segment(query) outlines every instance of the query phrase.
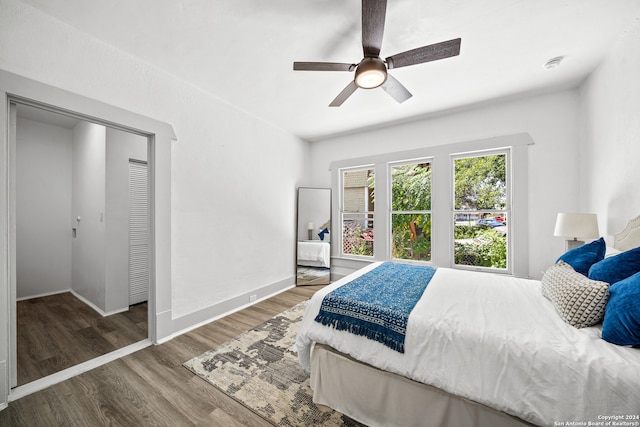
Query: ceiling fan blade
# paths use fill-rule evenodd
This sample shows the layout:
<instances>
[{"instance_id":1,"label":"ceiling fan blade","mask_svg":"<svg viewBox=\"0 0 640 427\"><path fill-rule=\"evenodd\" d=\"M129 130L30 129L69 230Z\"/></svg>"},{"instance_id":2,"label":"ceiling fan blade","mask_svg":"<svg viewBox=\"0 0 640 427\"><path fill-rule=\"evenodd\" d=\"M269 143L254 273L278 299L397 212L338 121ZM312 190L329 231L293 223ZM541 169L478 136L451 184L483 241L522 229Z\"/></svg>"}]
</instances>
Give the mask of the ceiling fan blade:
<instances>
[{"instance_id":1,"label":"ceiling fan blade","mask_svg":"<svg viewBox=\"0 0 640 427\"><path fill-rule=\"evenodd\" d=\"M381 87L393 98L399 103L401 103L413 96L399 81L389 74L387 74L387 78L385 82Z\"/></svg>"},{"instance_id":2,"label":"ceiling fan blade","mask_svg":"<svg viewBox=\"0 0 640 427\"><path fill-rule=\"evenodd\" d=\"M362 0L362 40L364 55L366 57L378 57L380 52L383 37L385 21L386 8L387 0Z\"/></svg>"},{"instance_id":3,"label":"ceiling fan blade","mask_svg":"<svg viewBox=\"0 0 640 427\"><path fill-rule=\"evenodd\" d=\"M423 63L442 59L459 55L460 52L461 38L455 39L426 46L414 49L397 54L387 58L386 59L388 69L396 68Z\"/></svg>"},{"instance_id":4,"label":"ceiling fan blade","mask_svg":"<svg viewBox=\"0 0 640 427\"><path fill-rule=\"evenodd\" d=\"M331 103L329 106L332 107L337 107L342 105L346 99L354 93L358 87L353 80L338 94L338 95Z\"/></svg>"},{"instance_id":5,"label":"ceiling fan blade","mask_svg":"<svg viewBox=\"0 0 640 427\"><path fill-rule=\"evenodd\" d=\"M356 64L339 63L325 62L293 62L293 70L316 71L352 71L356 68Z\"/></svg>"}]
</instances>

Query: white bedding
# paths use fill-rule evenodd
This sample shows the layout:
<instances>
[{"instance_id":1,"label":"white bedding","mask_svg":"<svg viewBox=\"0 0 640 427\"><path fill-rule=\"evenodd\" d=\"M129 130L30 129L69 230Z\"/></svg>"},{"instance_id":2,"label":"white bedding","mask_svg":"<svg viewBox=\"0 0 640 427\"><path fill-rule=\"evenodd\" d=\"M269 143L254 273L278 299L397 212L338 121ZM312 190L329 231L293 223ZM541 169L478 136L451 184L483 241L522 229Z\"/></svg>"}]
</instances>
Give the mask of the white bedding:
<instances>
[{"instance_id":1,"label":"white bedding","mask_svg":"<svg viewBox=\"0 0 640 427\"><path fill-rule=\"evenodd\" d=\"M330 268L330 245L328 242L320 241L298 241L297 258L297 264L299 265L315 267L321 267Z\"/></svg>"},{"instance_id":2,"label":"white bedding","mask_svg":"<svg viewBox=\"0 0 640 427\"><path fill-rule=\"evenodd\" d=\"M509 276L439 268L409 318L403 355L377 342L314 322L324 295L354 278L376 267L376 263L322 289L314 295L305 313L297 339L297 349L302 366L310 370L310 348L313 341L325 344L366 363L442 389L450 393L470 399L539 425L552 425L556 423L605 421L608 416L623 415L640 416L640 349L616 346L602 340L600 326L576 330L561 319L550 302L541 295L539 281L514 278Z\"/></svg>"}]
</instances>

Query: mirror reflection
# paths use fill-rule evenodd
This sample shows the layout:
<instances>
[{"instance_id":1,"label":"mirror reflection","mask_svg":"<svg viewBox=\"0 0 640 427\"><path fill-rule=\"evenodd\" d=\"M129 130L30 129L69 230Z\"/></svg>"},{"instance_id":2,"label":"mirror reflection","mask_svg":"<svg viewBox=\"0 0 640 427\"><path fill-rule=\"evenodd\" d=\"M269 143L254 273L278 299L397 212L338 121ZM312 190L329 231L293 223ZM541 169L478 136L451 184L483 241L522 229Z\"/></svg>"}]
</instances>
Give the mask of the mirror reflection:
<instances>
[{"instance_id":1,"label":"mirror reflection","mask_svg":"<svg viewBox=\"0 0 640 427\"><path fill-rule=\"evenodd\" d=\"M327 188L319 188L299 187L298 192L297 221L297 240L296 285L305 285L330 284L330 271L331 251L330 247L331 235L331 190Z\"/></svg>"}]
</instances>

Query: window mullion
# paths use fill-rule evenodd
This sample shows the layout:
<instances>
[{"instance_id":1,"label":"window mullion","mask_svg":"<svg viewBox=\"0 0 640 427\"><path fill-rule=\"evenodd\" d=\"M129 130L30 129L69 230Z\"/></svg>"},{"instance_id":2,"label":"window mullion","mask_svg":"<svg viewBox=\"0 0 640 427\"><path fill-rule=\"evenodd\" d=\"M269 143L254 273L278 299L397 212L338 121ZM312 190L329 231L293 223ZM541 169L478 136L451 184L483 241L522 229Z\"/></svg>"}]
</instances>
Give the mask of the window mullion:
<instances>
[{"instance_id":1,"label":"window mullion","mask_svg":"<svg viewBox=\"0 0 640 427\"><path fill-rule=\"evenodd\" d=\"M452 169L449 156L435 156L432 161L432 230L432 263L439 266L452 266L453 262L452 253L452 235L450 231L452 226L450 211L452 208Z\"/></svg>"},{"instance_id":2,"label":"window mullion","mask_svg":"<svg viewBox=\"0 0 640 427\"><path fill-rule=\"evenodd\" d=\"M390 216L388 208L390 199L388 174L387 165L383 163L375 164L376 183L375 181L375 199L381 202L375 204L374 208L376 225L374 244L374 258L378 261L390 260L389 242L390 226Z\"/></svg>"}]
</instances>

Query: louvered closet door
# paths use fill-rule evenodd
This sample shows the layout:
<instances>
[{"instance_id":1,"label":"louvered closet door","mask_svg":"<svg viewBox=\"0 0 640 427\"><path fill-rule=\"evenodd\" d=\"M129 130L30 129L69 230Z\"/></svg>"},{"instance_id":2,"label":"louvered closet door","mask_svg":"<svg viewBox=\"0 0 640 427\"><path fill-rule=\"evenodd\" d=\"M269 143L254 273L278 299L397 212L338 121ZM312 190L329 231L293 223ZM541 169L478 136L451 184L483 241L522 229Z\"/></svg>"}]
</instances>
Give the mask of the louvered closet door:
<instances>
[{"instance_id":1,"label":"louvered closet door","mask_svg":"<svg viewBox=\"0 0 640 427\"><path fill-rule=\"evenodd\" d=\"M149 286L149 221L148 182L147 163L138 161L130 160L129 167L129 289L129 305L140 303L148 300Z\"/></svg>"}]
</instances>

